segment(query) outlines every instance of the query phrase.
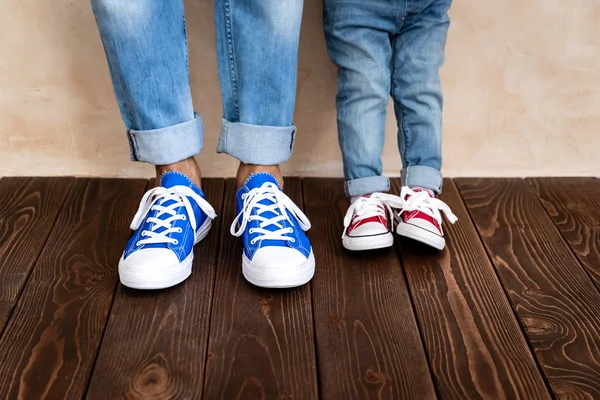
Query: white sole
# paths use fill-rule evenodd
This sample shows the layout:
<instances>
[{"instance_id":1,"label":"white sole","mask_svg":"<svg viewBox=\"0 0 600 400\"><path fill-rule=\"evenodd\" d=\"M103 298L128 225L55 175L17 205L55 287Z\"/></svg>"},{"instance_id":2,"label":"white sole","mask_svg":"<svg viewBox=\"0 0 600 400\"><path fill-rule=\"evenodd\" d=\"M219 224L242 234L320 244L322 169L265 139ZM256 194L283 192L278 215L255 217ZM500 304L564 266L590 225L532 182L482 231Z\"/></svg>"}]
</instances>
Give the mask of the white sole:
<instances>
[{"instance_id":1,"label":"white sole","mask_svg":"<svg viewBox=\"0 0 600 400\"><path fill-rule=\"evenodd\" d=\"M164 266L159 269L155 267L147 268L135 268L135 273L129 268L123 268L123 257L119 263L119 277L122 284L132 289L151 290L163 289L175 286L187 279L192 274L192 265L194 256L193 251L180 263L175 265ZM198 243L208 235L212 225L210 218L209 217L197 232L194 244Z\"/></svg>"},{"instance_id":2,"label":"white sole","mask_svg":"<svg viewBox=\"0 0 600 400\"><path fill-rule=\"evenodd\" d=\"M386 248L393 246L394 240L393 234L388 232L387 234L383 234L370 236L362 236L358 237L344 236L342 240L342 244L347 250L354 251L358 251L373 250L377 249Z\"/></svg>"},{"instance_id":3,"label":"white sole","mask_svg":"<svg viewBox=\"0 0 600 400\"><path fill-rule=\"evenodd\" d=\"M443 250L445 246L445 241L444 237L438 235L425 229L410 224L404 223L399 223L396 229L397 234L401 236L415 240L430 246L438 250Z\"/></svg>"},{"instance_id":4,"label":"white sole","mask_svg":"<svg viewBox=\"0 0 600 400\"><path fill-rule=\"evenodd\" d=\"M212 220L208 217L202 226L201 226L196 235L195 241L194 244L197 244L207 236L212 226Z\"/></svg>"},{"instance_id":5,"label":"white sole","mask_svg":"<svg viewBox=\"0 0 600 400\"><path fill-rule=\"evenodd\" d=\"M289 288L302 286L311 280L314 275L315 267L315 260L313 252L311 247L309 258L303 264L294 267L264 268L256 265L244 254L242 254L242 271L244 276L247 281L256 286L266 288Z\"/></svg>"}]
</instances>

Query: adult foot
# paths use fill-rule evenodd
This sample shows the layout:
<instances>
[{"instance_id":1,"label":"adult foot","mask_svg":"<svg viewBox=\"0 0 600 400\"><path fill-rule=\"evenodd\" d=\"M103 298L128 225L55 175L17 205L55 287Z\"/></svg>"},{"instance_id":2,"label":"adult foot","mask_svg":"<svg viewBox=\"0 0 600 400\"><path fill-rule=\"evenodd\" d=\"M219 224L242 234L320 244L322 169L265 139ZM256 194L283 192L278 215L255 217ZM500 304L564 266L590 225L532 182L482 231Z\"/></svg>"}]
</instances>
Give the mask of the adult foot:
<instances>
[{"instance_id":1,"label":"adult foot","mask_svg":"<svg viewBox=\"0 0 600 400\"><path fill-rule=\"evenodd\" d=\"M399 222L396 231L398 235L419 241L441 251L445 246L444 234L442 228L442 212L451 224L456 222L457 218L446 204L440 200L434 197L433 192L419 188L412 189L408 187L402 187L401 196L403 200L403 206L399 213Z\"/></svg>"},{"instance_id":2,"label":"adult foot","mask_svg":"<svg viewBox=\"0 0 600 400\"><path fill-rule=\"evenodd\" d=\"M181 172L189 178L191 182L199 188L201 187L201 171L199 166L194 158L190 156L190 158L183 160L173 164L165 165L159 165L155 166L156 174L157 178L157 182L160 182L161 177L164 173L168 172L173 171Z\"/></svg>"},{"instance_id":3,"label":"adult foot","mask_svg":"<svg viewBox=\"0 0 600 400\"><path fill-rule=\"evenodd\" d=\"M138 211L131 224L131 229L135 232L128 242L119 264L119 275L122 284L131 288L142 289L161 289L176 285L183 281L192 273L193 246L204 238L210 230L212 221L216 216L214 210L205 199L202 191L189 177L181 172L170 171L162 174L159 186L148 191L142 199Z\"/></svg>"},{"instance_id":4,"label":"adult foot","mask_svg":"<svg viewBox=\"0 0 600 400\"><path fill-rule=\"evenodd\" d=\"M284 288L302 286L314 276L315 262L314 255L309 241L304 232L310 228L310 223L304 213L281 190L277 180L272 174L260 172L251 175L243 184L236 194L236 208L238 214L231 227L231 233L235 236L241 236L244 246L242 257L242 270L245 278L255 286L270 288Z\"/></svg>"},{"instance_id":5,"label":"adult foot","mask_svg":"<svg viewBox=\"0 0 600 400\"><path fill-rule=\"evenodd\" d=\"M393 223L394 213L393 208L400 208L402 205L402 199L393 195L382 193L374 193L367 195L358 197L353 199L352 203L348 209L344 219L344 232L342 236L342 244L346 249L354 251L370 250L391 247L394 241L393 235L391 231L391 227Z\"/></svg>"},{"instance_id":6,"label":"adult foot","mask_svg":"<svg viewBox=\"0 0 600 400\"><path fill-rule=\"evenodd\" d=\"M280 188L283 189L283 178L280 170L279 165L270 165L266 166L262 165L248 164L240 163L237 173L236 177L237 185L238 189L242 187L251 175L256 173L263 172L267 173L273 176L277 182Z\"/></svg>"}]
</instances>

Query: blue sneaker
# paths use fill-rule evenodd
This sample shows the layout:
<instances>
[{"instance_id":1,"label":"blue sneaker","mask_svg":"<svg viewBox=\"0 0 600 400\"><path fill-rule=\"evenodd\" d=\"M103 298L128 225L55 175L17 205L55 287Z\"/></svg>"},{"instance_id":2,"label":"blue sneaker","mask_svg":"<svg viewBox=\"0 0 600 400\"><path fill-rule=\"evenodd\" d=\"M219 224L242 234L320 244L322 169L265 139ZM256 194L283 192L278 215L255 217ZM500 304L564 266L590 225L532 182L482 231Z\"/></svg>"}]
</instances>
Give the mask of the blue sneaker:
<instances>
[{"instance_id":1,"label":"blue sneaker","mask_svg":"<svg viewBox=\"0 0 600 400\"><path fill-rule=\"evenodd\" d=\"M160 186L149 190L142 199L138 210L131 224L131 228L135 232L128 242L119 264L119 275L122 284L134 289L160 289L174 286L185 280L191 274L193 257L193 246L204 238L210 230L212 221L216 216L214 210L204 198L204 194L186 175L173 171L162 174Z\"/></svg>"},{"instance_id":2,"label":"blue sneaker","mask_svg":"<svg viewBox=\"0 0 600 400\"><path fill-rule=\"evenodd\" d=\"M281 190L275 178L269 173L256 173L251 175L237 193L236 197L237 215L231 227L231 233L235 236L241 236L244 246L242 258L242 270L246 279L256 286L268 288L284 288L302 286L314 276L315 262L314 255L309 241L304 232L310 228L310 223L304 214Z\"/></svg>"}]
</instances>

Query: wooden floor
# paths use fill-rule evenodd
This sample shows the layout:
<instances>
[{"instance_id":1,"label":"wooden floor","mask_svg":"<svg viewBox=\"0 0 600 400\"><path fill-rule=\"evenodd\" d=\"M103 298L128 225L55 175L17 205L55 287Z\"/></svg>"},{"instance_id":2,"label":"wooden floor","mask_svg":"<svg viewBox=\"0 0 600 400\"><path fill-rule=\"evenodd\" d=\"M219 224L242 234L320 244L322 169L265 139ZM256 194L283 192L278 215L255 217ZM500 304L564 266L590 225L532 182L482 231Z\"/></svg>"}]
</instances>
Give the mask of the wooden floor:
<instances>
[{"instance_id":1,"label":"wooden floor","mask_svg":"<svg viewBox=\"0 0 600 400\"><path fill-rule=\"evenodd\" d=\"M219 217L209 237L196 248L193 277L174 289L150 292L128 290L119 284L116 266L129 233L128 225L149 182L141 180L46 178L5 178L0 181L0 399L294 399L576 399L600 399L600 180L591 178L559 179L447 179L442 198L459 218L458 224L446 227L448 250L439 253L403 240L395 248L368 254L352 254L341 249L341 223L347 204L340 179L287 179L285 192L306 211L314 226L309 232L318 266L312 283L294 290L266 290L253 287L242 278L240 266L242 247L228 232L234 216L234 181L204 179L204 188Z\"/></svg>"}]
</instances>

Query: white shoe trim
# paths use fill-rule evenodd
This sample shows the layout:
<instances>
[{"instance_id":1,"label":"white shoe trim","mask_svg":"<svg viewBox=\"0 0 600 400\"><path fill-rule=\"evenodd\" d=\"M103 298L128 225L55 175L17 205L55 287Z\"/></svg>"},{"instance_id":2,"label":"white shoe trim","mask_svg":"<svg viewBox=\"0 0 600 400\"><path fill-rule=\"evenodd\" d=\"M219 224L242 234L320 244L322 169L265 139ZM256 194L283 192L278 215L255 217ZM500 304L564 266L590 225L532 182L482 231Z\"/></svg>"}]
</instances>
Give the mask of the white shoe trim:
<instances>
[{"instance_id":1,"label":"white shoe trim","mask_svg":"<svg viewBox=\"0 0 600 400\"><path fill-rule=\"evenodd\" d=\"M175 265L169 265L159 268L154 267L144 268L135 268L135 272L132 268L126 268L122 257L119 263L119 276L122 284L130 288L147 290L158 289L162 289L174 286L182 282L190 276L192 271L192 264L194 256L193 251L182 262Z\"/></svg>"},{"instance_id":2,"label":"white shoe trim","mask_svg":"<svg viewBox=\"0 0 600 400\"><path fill-rule=\"evenodd\" d=\"M402 222L397 225L396 231L398 235L412 239L428 245L435 248L439 250L443 250L445 246L445 241L444 237L436 234L432 232L412 224Z\"/></svg>"},{"instance_id":3,"label":"white shoe trim","mask_svg":"<svg viewBox=\"0 0 600 400\"><path fill-rule=\"evenodd\" d=\"M199 229L196 234L195 240L194 244L197 244L207 236L212 226L212 220L209 216L209 218L206 218L205 222L203 224Z\"/></svg>"},{"instance_id":4,"label":"white shoe trim","mask_svg":"<svg viewBox=\"0 0 600 400\"><path fill-rule=\"evenodd\" d=\"M255 264L243 253L242 256L242 271L246 280L256 286L266 288L288 288L302 286L312 279L315 269L315 260L312 247L308 258L303 264L296 266L287 266L283 265L278 268L265 268Z\"/></svg>"},{"instance_id":5,"label":"white shoe trim","mask_svg":"<svg viewBox=\"0 0 600 400\"><path fill-rule=\"evenodd\" d=\"M389 232L387 233L368 236L362 236L354 237L346 235L343 237L342 242L343 246L348 250L353 251L358 251L371 250L385 248L393 246L394 240L393 235Z\"/></svg>"}]
</instances>

